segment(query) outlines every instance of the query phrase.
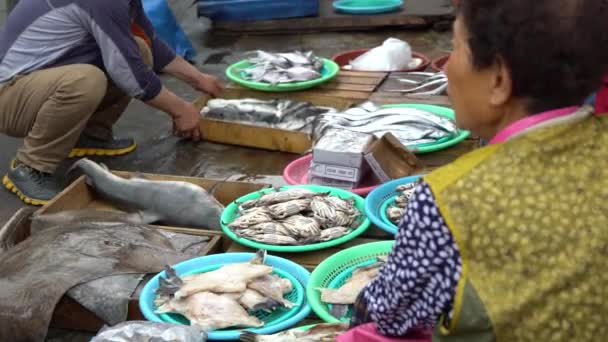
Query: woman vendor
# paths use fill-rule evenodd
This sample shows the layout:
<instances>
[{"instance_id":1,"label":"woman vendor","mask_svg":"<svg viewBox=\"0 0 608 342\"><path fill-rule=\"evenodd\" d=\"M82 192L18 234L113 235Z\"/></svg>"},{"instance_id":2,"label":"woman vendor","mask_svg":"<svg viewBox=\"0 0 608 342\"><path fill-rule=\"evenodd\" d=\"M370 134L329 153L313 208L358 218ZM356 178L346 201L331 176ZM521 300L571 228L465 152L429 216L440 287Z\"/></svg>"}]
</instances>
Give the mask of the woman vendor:
<instances>
[{"instance_id":1,"label":"woman vendor","mask_svg":"<svg viewBox=\"0 0 608 342\"><path fill-rule=\"evenodd\" d=\"M590 93L601 87L602 75L608 75L608 38L605 19L608 13L608 2L603 0L465 0L460 3L454 27L453 50L446 72L449 80L449 94L455 110L457 125L487 140L489 144L426 176L415 192L400 224L394 248L380 274L360 295L355 306L351 330L339 337L338 341L380 341L390 337L404 337L415 331L434 328L432 341L608 341L608 327L603 320L608 314L608 164L608 116L594 116L591 106L579 106Z\"/></svg>"}]
</instances>

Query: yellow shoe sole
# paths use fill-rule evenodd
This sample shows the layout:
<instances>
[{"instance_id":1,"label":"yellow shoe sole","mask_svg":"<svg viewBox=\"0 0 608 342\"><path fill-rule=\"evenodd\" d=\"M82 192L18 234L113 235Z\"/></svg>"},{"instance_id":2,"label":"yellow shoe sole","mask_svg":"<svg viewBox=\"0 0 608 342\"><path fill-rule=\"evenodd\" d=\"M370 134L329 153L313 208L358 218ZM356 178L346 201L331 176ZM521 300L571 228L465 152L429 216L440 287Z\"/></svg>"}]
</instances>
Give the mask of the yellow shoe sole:
<instances>
[{"instance_id":1,"label":"yellow shoe sole","mask_svg":"<svg viewBox=\"0 0 608 342\"><path fill-rule=\"evenodd\" d=\"M76 148L71 151L69 155L69 158L89 156L118 156L126 154L131 152L136 149L137 145L135 144L123 149L82 149ZM12 159L10 164L10 168L14 169L16 165L16 159Z\"/></svg>"},{"instance_id":2,"label":"yellow shoe sole","mask_svg":"<svg viewBox=\"0 0 608 342\"><path fill-rule=\"evenodd\" d=\"M89 156L118 156L126 154L131 152L136 149L137 145L133 144L134 145L121 149L106 149L84 148L73 148L68 157L71 158Z\"/></svg>"},{"instance_id":3,"label":"yellow shoe sole","mask_svg":"<svg viewBox=\"0 0 608 342\"><path fill-rule=\"evenodd\" d=\"M17 195L23 202L27 204L36 206L40 206L44 205L48 203L48 201L44 200L39 200L28 197L23 194L13 183L6 175L3 178L2 182L6 189L7 189Z\"/></svg>"}]
</instances>

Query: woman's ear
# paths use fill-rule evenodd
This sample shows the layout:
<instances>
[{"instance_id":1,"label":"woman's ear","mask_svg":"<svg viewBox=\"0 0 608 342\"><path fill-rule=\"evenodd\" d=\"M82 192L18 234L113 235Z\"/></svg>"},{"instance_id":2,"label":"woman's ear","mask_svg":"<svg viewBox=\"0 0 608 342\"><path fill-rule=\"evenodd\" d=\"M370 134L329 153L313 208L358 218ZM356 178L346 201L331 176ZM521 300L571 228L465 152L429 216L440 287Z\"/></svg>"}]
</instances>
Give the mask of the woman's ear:
<instances>
[{"instance_id":1,"label":"woman's ear","mask_svg":"<svg viewBox=\"0 0 608 342\"><path fill-rule=\"evenodd\" d=\"M490 104L496 106L500 106L508 102L512 95L513 90L512 86L513 84L510 71L508 67L502 58L497 57L494 64L490 69L489 79L490 95Z\"/></svg>"}]
</instances>

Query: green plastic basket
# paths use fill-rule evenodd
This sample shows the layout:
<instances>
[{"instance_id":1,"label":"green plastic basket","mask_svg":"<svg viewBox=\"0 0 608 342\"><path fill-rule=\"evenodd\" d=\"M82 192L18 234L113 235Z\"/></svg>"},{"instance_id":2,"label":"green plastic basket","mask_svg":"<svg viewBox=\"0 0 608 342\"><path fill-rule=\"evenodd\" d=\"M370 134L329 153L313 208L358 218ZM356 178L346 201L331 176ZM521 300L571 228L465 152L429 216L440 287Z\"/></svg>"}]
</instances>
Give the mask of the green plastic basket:
<instances>
[{"instance_id":1,"label":"green plastic basket","mask_svg":"<svg viewBox=\"0 0 608 342\"><path fill-rule=\"evenodd\" d=\"M238 215L238 206L237 202L241 203L248 200L258 199L264 194L274 190L270 189L264 189L244 196L229 204L222 213L221 218L221 226L223 231L229 238L242 245L256 249L265 249L269 251L282 252L304 252L318 250L338 245L349 241L355 238L367 230L370 225L369 219L365 216L364 203L365 203L363 198L346 190L330 187L315 185L292 185L283 187L279 190L284 190L292 188L305 188L318 193L325 193L345 199L354 198L355 202L355 207L362 213L355 223L355 229L350 233L337 239L324 242L305 245L292 246L274 245L267 244L254 241L237 236L227 225L234 221Z\"/></svg>"},{"instance_id":2,"label":"green plastic basket","mask_svg":"<svg viewBox=\"0 0 608 342\"><path fill-rule=\"evenodd\" d=\"M286 320L296 315L304 303L305 295L305 290L300 282L288 272L275 268L272 273L282 278L288 279L292 284L293 288L291 292L288 293L283 297L295 304L292 308L279 308L269 313L261 310L255 311L250 311L249 313L264 322L264 326L274 325ZM180 314L172 313L164 313L158 315L164 322L187 325L191 324L187 318ZM184 273L184 275L197 274L208 272L218 269L223 265L212 265L193 271ZM235 328L227 328L216 331L223 331L232 330Z\"/></svg>"},{"instance_id":3,"label":"green plastic basket","mask_svg":"<svg viewBox=\"0 0 608 342\"><path fill-rule=\"evenodd\" d=\"M312 88L329 81L335 77L339 72L340 68L336 63L329 59L323 58L324 64L321 70L321 77L317 79L307 81L287 83L283 83L275 85L263 82L250 81L243 78L241 74L242 70L252 65L251 63L245 60L233 64L226 69L226 76L232 81L245 87L263 91L274 92L284 92L302 90Z\"/></svg>"},{"instance_id":4,"label":"green plastic basket","mask_svg":"<svg viewBox=\"0 0 608 342\"><path fill-rule=\"evenodd\" d=\"M333 255L322 262L317 267L312 273L306 288L306 292L309 304L314 312L324 321L330 323L346 322L352 313L350 308L346 316L341 319L335 317L330 313L331 305L321 302L321 298L319 288L338 288L346 281L357 267L365 266L375 262L378 256L388 255L393 247L395 241L380 241L352 247L339 252Z\"/></svg>"}]
</instances>

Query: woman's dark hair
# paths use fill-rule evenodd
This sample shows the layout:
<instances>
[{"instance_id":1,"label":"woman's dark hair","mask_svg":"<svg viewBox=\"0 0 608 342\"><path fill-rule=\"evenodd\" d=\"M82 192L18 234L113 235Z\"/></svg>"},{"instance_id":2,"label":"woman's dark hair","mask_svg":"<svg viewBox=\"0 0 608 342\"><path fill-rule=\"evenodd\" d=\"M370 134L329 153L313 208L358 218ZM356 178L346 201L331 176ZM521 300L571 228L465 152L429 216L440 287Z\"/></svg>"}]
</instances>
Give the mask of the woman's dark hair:
<instances>
[{"instance_id":1,"label":"woman's dark hair","mask_svg":"<svg viewBox=\"0 0 608 342\"><path fill-rule=\"evenodd\" d=\"M585 98L600 87L601 81L608 72L608 0L461 0L457 11L469 35L468 41L472 54L473 65L477 68L484 68L490 66L500 57L511 71L513 82L513 96L529 99L528 110L533 113L564 106L581 105Z\"/></svg>"}]
</instances>

